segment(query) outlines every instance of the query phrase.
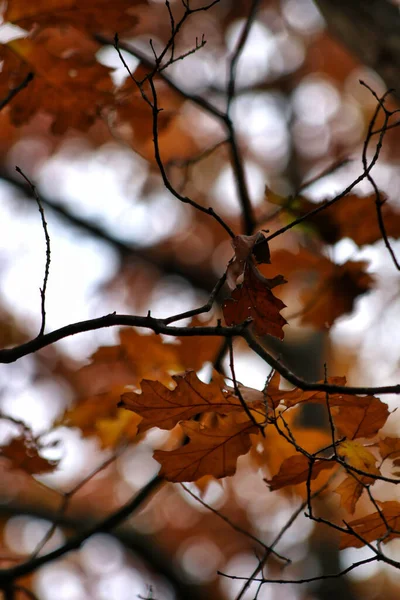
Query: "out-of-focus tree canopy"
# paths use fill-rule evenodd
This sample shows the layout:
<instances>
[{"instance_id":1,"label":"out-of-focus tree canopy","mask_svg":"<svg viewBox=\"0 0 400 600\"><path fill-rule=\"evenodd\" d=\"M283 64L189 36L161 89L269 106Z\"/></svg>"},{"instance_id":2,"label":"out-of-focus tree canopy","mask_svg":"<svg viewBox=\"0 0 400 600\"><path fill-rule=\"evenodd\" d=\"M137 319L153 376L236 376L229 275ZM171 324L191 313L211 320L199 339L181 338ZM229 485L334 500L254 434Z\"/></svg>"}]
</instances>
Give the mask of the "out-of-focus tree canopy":
<instances>
[{"instance_id":1,"label":"out-of-focus tree canopy","mask_svg":"<svg viewBox=\"0 0 400 600\"><path fill-rule=\"evenodd\" d=\"M397 598L400 584L398 475L400 440L396 411L400 390L398 321L399 317L400 226L397 107L400 82L400 6L386 0L335 2L328 0L84 0L10 0L2 5L0 95L0 372L0 483L1 542L0 587L6 599L32 598L70 600L152 598L300 598Z\"/></svg>"}]
</instances>

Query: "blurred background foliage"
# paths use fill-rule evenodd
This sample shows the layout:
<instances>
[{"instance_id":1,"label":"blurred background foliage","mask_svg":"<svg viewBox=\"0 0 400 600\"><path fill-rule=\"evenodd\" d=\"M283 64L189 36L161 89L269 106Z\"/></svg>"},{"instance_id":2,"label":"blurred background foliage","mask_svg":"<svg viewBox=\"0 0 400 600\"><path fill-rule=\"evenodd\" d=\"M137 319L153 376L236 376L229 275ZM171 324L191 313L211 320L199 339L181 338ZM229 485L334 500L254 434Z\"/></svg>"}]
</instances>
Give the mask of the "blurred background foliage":
<instances>
[{"instance_id":1,"label":"blurred background foliage","mask_svg":"<svg viewBox=\"0 0 400 600\"><path fill-rule=\"evenodd\" d=\"M52 244L52 263L47 295L47 330L114 311L164 317L202 304L233 254L229 241L215 221L176 200L165 190L154 160L151 113L128 77L113 47L81 33L90 31L112 37L98 12L81 19L78 8L75 26L39 28L43 48L61 61L69 48L79 67L87 57L96 57L92 81L69 104L62 90L74 76L56 67L44 89L28 88L0 113L0 339L3 348L34 337L40 326L40 295L45 259L43 233L36 205L14 165L18 165L36 183L44 206ZM56 546L68 532L118 508L159 469L151 451L177 442L167 434L153 430L137 438L135 415L115 408L124 385L137 386L143 377L168 382L168 373L211 364L219 345L205 340L162 348L157 338L114 329L81 334L0 368L0 436L3 443L20 432L23 420L44 447L44 456L59 461L56 471L36 477L3 464L0 480L1 549L3 568L31 554L41 542L67 493L69 504L45 549ZM324 170L347 161L306 189L312 202L331 197L361 173L361 147L377 101L358 82L363 79L380 95L390 85L331 34L316 3L311 0L263 0L239 63L232 115L259 229L274 230L286 222L276 206ZM243 584L217 575L217 571L247 576L258 565L254 542L237 532L177 485L167 485L114 536L98 534L80 550L40 569L23 583L43 600L122 600L134 598L233 598ZM176 53L186 53L204 33L205 47L168 68L165 74L187 93L186 97L159 81L160 144L163 161L174 186L203 206L213 206L237 233L241 230L241 211L222 124L189 97L202 97L224 111L229 59L246 21L250 1L222 0L210 10L192 15L178 37ZM325 361L331 374L346 375L351 384L395 383L399 377L399 333L393 325L399 317L399 280L381 241L361 248L347 238L330 246L330 261L366 260L375 287L356 302L352 312L337 319L330 330L301 325L297 317L291 318L284 342L265 342L295 372L309 380L321 378ZM270 493L246 456L231 479L204 482L203 500L267 544L277 535L300 501L294 493ZM300 586L262 586L258 599L294 599L399 597L400 573L385 565L355 570L349 577ZM363 556L364 550L346 550L339 555L331 531L324 535L301 514L281 542L281 551L297 560L291 578L311 577L342 569ZM151 60L150 37L157 51L164 47L171 34L168 12L162 0L132 3L134 19L119 22L120 38ZM388 132L374 178L396 208L400 185L398 129ZM270 369L238 342L236 346L236 376L243 384L262 389ZM311 250L321 246L306 227L272 241L272 250L296 249L300 238ZM0 28L1 42L15 40L16 48L31 24L11 21ZM295 284L285 296L287 318L302 308ZM136 57L125 51L124 57L136 76L145 68ZM10 58L4 53L1 84L14 73ZM42 55L30 54L31 68L48 70ZM310 437L318 434L306 414L302 425ZM385 432L396 434L399 426L393 413ZM280 575L280 566L272 561L266 573L272 577ZM70 495L97 468L112 457L112 461ZM179 0L170 0L175 15L183 9ZM339 501L334 497L325 510L335 511ZM386 499L385 485L379 482L379 499ZM398 558L398 541L393 541L389 550ZM366 182L356 192L371 192ZM34 98L40 98L40 111L34 108ZM386 397L392 409L397 399ZM245 597L254 598L255 587Z\"/></svg>"}]
</instances>

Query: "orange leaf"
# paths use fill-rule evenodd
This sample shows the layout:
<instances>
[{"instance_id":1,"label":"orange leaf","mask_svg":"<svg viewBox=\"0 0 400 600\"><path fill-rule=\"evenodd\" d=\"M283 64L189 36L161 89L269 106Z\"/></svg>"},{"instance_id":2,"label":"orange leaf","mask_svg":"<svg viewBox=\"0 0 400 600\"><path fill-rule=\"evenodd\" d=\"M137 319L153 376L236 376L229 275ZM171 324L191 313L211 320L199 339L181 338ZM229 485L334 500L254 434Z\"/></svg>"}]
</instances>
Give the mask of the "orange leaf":
<instances>
[{"instance_id":1,"label":"orange leaf","mask_svg":"<svg viewBox=\"0 0 400 600\"><path fill-rule=\"evenodd\" d=\"M293 284L296 280L300 286L300 295L303 305L299 315L303 324L309 324L322 329L330 328L335 320L342 315L352 312L356 298L370 289L373 282L372 277L365 272L368 263L364 261L348 261L341 265L337 265L324 256L302 248L296 253L285 250L280 250L272 254L272 266L261 267L261 272L267 276L272 274L279 273Z\"/></svg>"},{"instance_id":2,"label":"orange leaf","mask_svg":"<svg viewBox=\"0 0 400 600\"><path fill-rule=\"evenodd\" d=\"M195 481L206 475L212 475L218 479L235 474L237 458L250 450L251 445L250 434L257 433L258 429L244 414L236 419L234 413L225 417L217 415L214 424L208 427L198 422L186 421L181 424L183 431L190 439L189 443L175 450L168 452L156 449L153 456L162 466L160 475L170 481L177 482L184 482Z\"/></svg>"},{"instance_id":3,"label":"orange leaf","mask_svg":"<svg viewBox=\"0 0 400 600\"><path fill-rule=\"evenodd\" d=\"M374 195L362 197L355 195L348 195L330 208L324 210L306 219L307 225L312 225L326 243L333 244L346 237L350 238L359 246L374 243L382 237L378 222ZM400 213L392 208L387 200L382 207L382 214L387 235L396 239L400 237ZM298 197L291 205L290 210L297 217L305 214L324 203L314 203L302 197ZM359 219L361 214L363 218Z\"/></svg>"},{"instance_id":4,"label":"orange leaf","mask_svg":"<svg viewBox=\"0 0 400 600\"><path fill-rule=\"evenodd\" d=\"M380 440L378 444L380 453L383 461L389 458L394 461L394 466L399 466L400 450L400 438L395 438L387 437Z\"/></svg>"},{"instance_id":5,"label":"orange leaf","mask_svg":"<svg viewBox=\"0 0 400 600\"><path fill-rule=\"evenodd\" d=\"M34 72L35 77L31 84L16 97L10 108L11 122L17 126L25 124L39 111L47 113L52 116L52 133L63 134L70 128L87 131L99 116L100 107L112 100L113 85L110 75L110 69L98 63L96 59L97 47L77 50L71 47L67 35L62 53L59 33L53 31L32 40L27 38L12 41L7 45L0 45L0 57L6 66L0 74L0 91L7 89L11 82L20 81L30 71ZM51 48L54 38L57 44L57 52Z\"/></svg>"},{"instance_id":6,"label":"orange leaf","mask_svg":"<svg viewBox=\"0 0 400 600\"><path fill-rule=\"evenodd\" d=\"M384 402L373 396L359 396L340 394L329 394L329 404L333 421L339 433L350 439L375 436L385 423L389 415L388 406ZM317 391L304 391L298 388L290 390L279 390L279 375L274 374L265 391L266 401L276 407L280 402L289 408L301 404L319 403L326 406L326 393ZM329 377L328 382L333 385L345 385L346 381L345 377Z\"/></svg>"},{"instance_id":7,"label":"orange leaf","mask_svg":"<svg viewBox=\"0 0 400 600\"><path fill-rule=\"evenodd\" d=\"M243 410L242 406L238 398L227 392L222 391L218 384L213 381L208 384L201 382L194 371L190 371L185 374L173 376L176 386L172 391L160 383L146 380L141 381L142 393L126 393L122 395L119 406L133 411L142 416L143 420L139 427L139 431L145 431L152 427L158 427L162 429L172 429L179 421L190 418L198 414L212 411L224 414L232 411Z\"/></svg>"},{"instance_id":8,"label":"orange leaf","mask_svg":"<svg viewBox=\"0 0 400 600\"><path fill-rule=\"evenodd\" d=\"M396 533L400 530L400 503L396 501L379 502L381 513L377 511L371 514L356 520L349 522L349 526L362 538L361 540L350 534L341 533L340 549L352 547L361 548L367 543L380 539L384 544L397 537L400 537L400 533ZM388 531L387 526L391 529Z\"/></svg>"},{"instance_id":9,"label":"orange leaf","mask_svg":"<svg viewBox=\"0 0 400 600\"><path fill-rule=\"evenodd\" d=\"M355 510L357 502L361 496L364 489L364 485L362 485L367 483L367 478L358 477L358 479L349 474L334 491L340 495L341 499L341 506L347 510L351 514L353 514Z\"/></svg>"},{"instance_id":10,"label":"orange leaf","mask_svg":"<svg viewBox=\"0 0 400 600\"><path fill-rule=\"evenodd\" d=\"M0 448L0 456L6 458L10 461L13 468L22 470L30 474L39 474L48 473L54 471L57 466L58 461L50 460L44 458L39 455L38 449L31 441L29 441L22 436L21 437L13 438L7 445Z\"/></svg>"},{"instance_id":11,"label":"orange leaf","mask_svg":"<svg viewBox=\"0 0 400 600\"><path fill-rule=\"evenodd\" d=\"M273 491L289 485L294 485L305 482L309 479L310 470L311 468L311 480L313 480L319 475L321 471L334 468L336 463L316 459L312 465L309 460L304 454L296 454L285 459L281 465L279 472L271 480L267 480L271 490Z\"/></svg>"},{"instance_id":12,"label":"orange leaf","mask_svg":"<svg viewBox=\"0 0 400 600\"><path fill-rule=\"evenodd\" d=\"M249 318L253 319L254 328L257 334L262 335L269 334L282 339L284 335L282 327L286 324L286 320L280 314L280 310L285 309L285 304L279 299L274 296L271 289L278 285L285 283L284 277L278 275L273 279L265 279L252 264L246 264L243 283L235 288L228 300L226 300L223 306L223 312L227 325L237 325Z\"/></svg>"},{"instance_id":13,"label":"orange leaf","mask_svg":"<svg viewBox=\"0 0 400 600\"><path fill-rule=\"evenodd\" d=\"M37 0L28 3L23 0L10 0L4 16L4 21L9 21L25 29L29 29L36 24L45 27L72 25L93 33L108 33L113 36L117 30L119 34L130 29L138 23L138 17L134 14L132 9L139 4L144 4L138 0L114 0L110 2L106 0L85 0L84 4L73 0Z\"/></svg>"}]
</instances>

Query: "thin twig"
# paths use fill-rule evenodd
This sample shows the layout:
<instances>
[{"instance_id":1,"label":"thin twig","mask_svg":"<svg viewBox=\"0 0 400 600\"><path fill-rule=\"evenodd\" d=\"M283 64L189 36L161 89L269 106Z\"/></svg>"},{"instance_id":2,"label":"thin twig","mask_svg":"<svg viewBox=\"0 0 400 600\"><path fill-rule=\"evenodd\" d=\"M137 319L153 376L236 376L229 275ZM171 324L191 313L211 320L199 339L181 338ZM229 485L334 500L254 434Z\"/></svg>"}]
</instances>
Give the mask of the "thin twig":
<instances>
[{"instance_id":1,"label":"thin twig","mask_svg":"<svg viewBox=\"0 0 400 600\"><path fill-rule=\"evenodd\" d=\"M155 476L129 501L118 510L98 523L77 534L69 539L59 547L49 553L36 557L16 566L6 569L0 570L0 586L3 586L18 578L29 574L35 571L43 565L63 556L73 550L77 550L88 538L100 532L108 532L116 527L125 520L144 504L164 481L161 477Z\"/></svg>"},{"instance_id":2,"label":"thin twig","mask_svg":"<svg viewBox=\"0 0 400 600\"><path fill-rule=\"evenodd\" d=\"M239 399L242 406L245 412L248 417L259 430L262 436L265 438L265 433L263 424L258 423L248 406L242 395L238 384L236 378L234 366L234 359L232 339L229 339L229 345L230 367L232 379L234 387L235 393Z\"/></svg>"},{"instance_id":3,"label":"thin twig","mask_svg":"<svg viewBox=\"0 0 400 600\"><path fill-rule=\"evenodd\" d=\"M274 554L278 559L283 561L287 564L291 564L292 561L277 552L270 547L265 544L260 540L248 531L239 526L226 516L219 511L215 509L199 497L197 496L188 488L181 482L181 486L190 496L204 507L226 523L233 529L239 533L242 534L258 544L267 552Z\"/></svg>"},{"instance_id":4,"label":"thin twig","mask_svg":"<svg viewBox=\"0 0 400 600\"><path fill-rule=\"evenodd\" d=\"M48 226L46 220L44 211L40 197L37 192L36 187L18 166L14 168L25 180L29 186L37 204L41 218L42 226L44 232L46 247L46 256L44 277L43 281L43 285L40 290L41 300L41 325L38 337L42 337L44 333L46 320L46 311L45 307L46 299L46 293L50 267L51 257L50 237L48 231Z\"/></svg>"},{"instance_id":5,"label":"thin twig","mask_svg":"<svg viewBox=\"0 0 400 600\"><path fill-rule=\"evenodd\" d=\"M22 90L27 87L34 77L34 72L29 72L22 81L22 82L15 87L11 89L7 95L4 99L0 101L0 111L11 102L12 99Z\"/></svg>"}]
</instances>

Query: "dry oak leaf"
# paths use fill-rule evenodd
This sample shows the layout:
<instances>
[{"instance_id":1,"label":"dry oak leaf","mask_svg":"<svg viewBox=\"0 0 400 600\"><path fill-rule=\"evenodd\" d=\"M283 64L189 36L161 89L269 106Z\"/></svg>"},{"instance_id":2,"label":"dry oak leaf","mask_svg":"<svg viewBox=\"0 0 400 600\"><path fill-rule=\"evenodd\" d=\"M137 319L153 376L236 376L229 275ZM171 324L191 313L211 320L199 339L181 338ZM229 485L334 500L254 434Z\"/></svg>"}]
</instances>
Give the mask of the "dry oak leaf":
<instances>
[{"instance_id":1,"label":"dry oak leaf","mask_svg":"<svg viewBox=\"0 0 400 600\"><path fill-rule=\"evenodd\" d=\"M59 39L57 39L57 54L51 51L52 37L58 33L53 31L33 40L26 38L12 41L5 45L0 45L0 57L3 61L4 66L0 76L0 94L5 95L10 87L21 82L28 72L32 72L36 75L26 90L21 91L10 105L10 117L13 124L17 126L24 125L39 112L48 113L52 118L51 130L55 134L63 134L71 127L85 132L99 116L100 108L113 100L113 85L110 75L110 69L98 63L95 56L96 48L89 52L85 50L80 53L67 45L64 49L64 56L61 56Z\"/></svg>"},{"instance_id":2,"label":"dry oak leaf","mask_svg":"<svg viewBox=\"0 0 400 600\"><path fill-rule=\"evenodd\" d=\"M250 434L257 433L258 429L246 415L241 413L237 414L234 413L226 416L217 415L212 425L206 426L201 423L193 421L186 421L181 424L182 430L190 439L189 443L175 450L169 451L155 450L153 457L162 465L159 475L172 482L186 482L195 481L206 475L211 475L217 478L221 478L235 474L237 458L250 450L251 444Z\"/></svg>"},{"instance_id":3,"label":"dry oak leaf","mask_svg":"<svg viewBox=\"0 0 400 600\"><path fill-rule=\"evenodd\" d=\"M230 297L224 302L223 311L224 317L227 325L238 325L250 318L252 320L255 332L259 335L269 334L280 339L284 337L283 327L286 323L286 321L280 312L286 305L279 299L275 297L271 290L275 287L286 282L284 278L279 275L272 279L265 279L253 264L246 263L243 282L235 288Z\"/></svg>"},{"instance_id":4,"label":"dry oak leaf","mask_svg":"<svg viewBox=\"0 0 400 600\"><path fill-rule=\"evenodd\" d=\"M290 485L294 485L306 482L308 480L313 480L324 470L330 470L336 467L335 463L324 460L316 459L312 461L306 456L302 454L296 454L285 459L281 465L279 472L271 479L267 481L271 491L274 491Z\"/></svg>"},{"instance_id":5,"label":"dry oak leaf","mask_svg":"<svg viewBox=\"0 0 400 600\"><path fill-rule=\"evenodd\" d=\"M180 420L187 420L198 414L211 411L226 414L233 411L243 410L240 400L231 393L221 389L220 384L215 381L206 384L199 380L194 371L189 371L182 375L173 376L176 386L172 391L157 381L142 380L141 385L142 393L123 393L119 406L133 411L143 417L138 430L142 432L152 427L158 427L162 429L172 429Z\"/></svg>"},{"instance_id":6,"label":"dry oak leaf","mask_svg":"<svg viewBox=\"0 0 400 600\"><path fill-rule=\"evenodd\" d=\"M268 478L274 477L281 471L282 465L289 458L299 455L290 440L286 439L280 432L287 433L288 429L295 440L297 446L312 455L332 443L331 434L328 430L315 429L301 425L301 407L295 407L283 413L282 418L278 418L276 426L268 425L265 438L260 435L257 442L253 444L252 451L256 456L256 466L265 469ZM329 470L322 470L316 480L311 482L312 491L320 488L330 477ZM307 498L307 489L303 482L296 486L295 492L303 498ZM292 494L293 490L289 488L288 493Z\"/></svg>"},{"instance_id":7,"label":"dry oak leaf","mask_svg":"<svg viewBox=\"0 0 400 600\"><path fill-rule=\"evenodd\" d=\"M80 378L84 386L89 388L91 395L109 390L112 385L130 385L138 387L142 378L159 380L166 384L173 383L169 372L173 371L177 372L182 371L182 361L179 355L181 351L179 345L163 343L161 336L151 335L141 335L132 328L123 328L119 333L120 344L113 346L102 346L91 357L91 363L80 370Z\"/></svg>"},{"instance_id":8,"label":"dry oak leaf","mask_svg":"<svg viewBox=\"0 0 400 600\"><path fill-rule=\"evenodd\" d=\"M400 438L395 438L387 437L378 441L378 445L382 461L389 459L393 460L393 464L396 468L400 466Z\"/></svg>"},{"instance_id":9,"label":"dry oak leaf","mask_svg":"<svg viewBox=\"0 0 400 600\"><path fill-rule=\"evenodd\" d=\"M272 254L272 265L261 267L261 272L267 276L271 274L280 273L293 284L295 281L300 288L300 297L303 305L299 313L293 316L300 316L302 324L309 324L317 328L324 329L331 327L335 320L341 316L352 312L356 298L370 290L374 279L364 271L369 263L365 261L348 261L341 265L335 264L325 256L308 251L304 248L300 248L299 252L295 253L285 250L278 250Z\"/></svg>"},{"instance_id":10,"label":"dry oak leaf","mask_svg":"<svg viewBox=\"0 0 400 600\"><path fill-rule=\"evenodd\" d=\"M340 549L352 547L360 548L371 542L379 539L383 544L397 537L400 537L400 503L396 501L388 501L386 502L378 502L380 510L350 522L348 524L361 539L350 534L345 533L341 533Z\"/></svg>"},{"instance_id":11,"label":"dry oak leaf","mask_svg":"<svg viewBox=\"0 0 400 600\"><path fill-rule=\"evenodd\" d=\"M11 466L15 469L20 469L30 474L42 474L54 471L59 461L49 460L40 456L37 446L33 444L31 440L27 440L23 435L12 439L8 444L0 448L0 457L6 458L11 462Z\"/></svg>"},{"instance_id":12,"label":"dry oak leaf","mask_svg":"<svg viewBox=\"0 0 400 600\"><path fill-rule=\"evenodd\" d=\"M319 234L322 240L329 244L335 244L341 239L347 237L351 239L359 246L373 243L382 238L382 233L378 224L375 195L364 196L348 195L333 205L306 219L306 224L312 226ZM381 208L385 229L388 236L396 239L400 237L400 211L393 209L387 200L385 195L381 193L384 203ZM315 203L303 197L299 197L291 203L289 211L297 218L306 214L317 207L322 206L325 202Z\"/></svg>"},{"instance_id":13,"label":"dry oak leaf","mask_svg":"<svg viewBox=\"0 0 400 600\"><path fill-rule=\"evenodd\" d=\"M354 514L357 503L360 498L365 487L365 485L372 483L372 479L364 477L348 475L339 485L334 491L340 495L340 503L343 508L347 510L350 514Z\"/></svg>"},{"instance_id":14,"label":"dry oak leaf","mask_svg":"<svg viewBox=\"0 0 400 600\"><path fill-rule=\"evenodd\" d=\"M90 437L94 436L100 439L102 448L112 448L116 447L122 438L131 441L136 438L138 431L138 425L141 419L139 415L118 408L118 404L121 394L126 390L125 386L114 386L107 392L91 396L80 398L77 403L67 410L57 424L72 427L76 427L80 429L83 437Z\"/></svg>"},{"instance_id":15,"label":"dry oak leaf","mask_svg":"<svg viewBox=\"0 0 400 600\"><path fill-rule=\"evenodd\" d=\"M95 0L86 0L82 3L78 0L36 0L30 3L23 0L9 0L3 19L28 30L36 26L47 27L72 25L88 33L108 33L113 36L117 32L122 33L132 29L138 23L137 8L140 4L144 4L143 0Z\"/></svg>"},{"instance_id":16,"label":"dry oak leaf","mask_svg":"<svg viewBox=\"0 0 400 600\"><path fill-rule=\"evenodd\" d=\"M332 418L338 433L351 440L356 438L373 437L384 425L389 415L388 405L373 396L358 396L343 394L329 394L328 398ZM325 392L317 391L304 391L298 388L287 390L279 388L280 376L276 371L264 391L267 404L275 408L280 404L289 408L302 404L318 403L326 406L327 401ZM346 377L328 377L328 384L344 386L346 382Z\"/></svg>"},{"instance_id":17,"label":"dry oak leaf","mask_svg":"<svg viewBox=\"0 0 400 600\"><path fill-rule=\"evenodd\" d=\"M235 236L232 241L232 245L234 249L235 254L228 265L226 273L228 286L232 289L236 287L238 278L243 275L247 262L252 260L253 255L257 263L270 263L270 253L268 243L264 235L260 231L252 236L240 235Z\"/></svg>"}]
</instances>

